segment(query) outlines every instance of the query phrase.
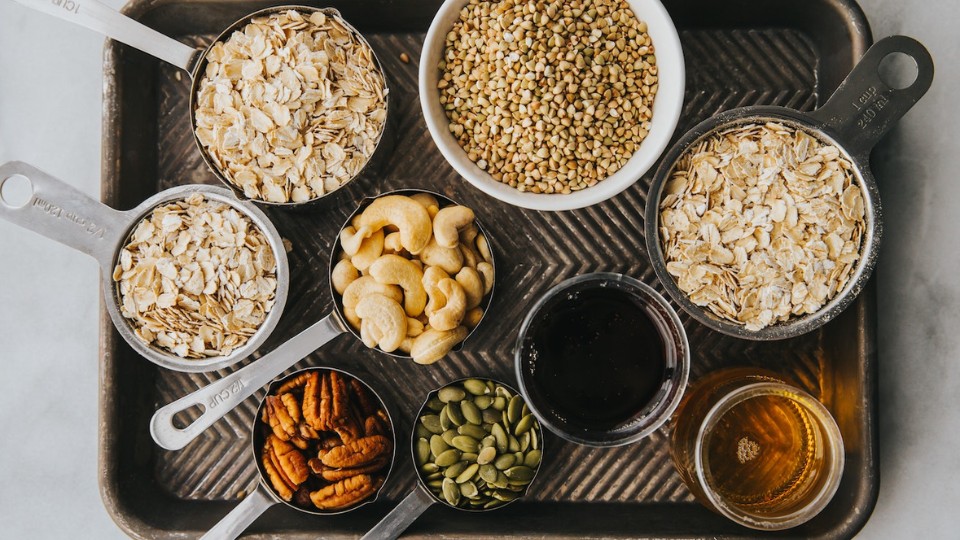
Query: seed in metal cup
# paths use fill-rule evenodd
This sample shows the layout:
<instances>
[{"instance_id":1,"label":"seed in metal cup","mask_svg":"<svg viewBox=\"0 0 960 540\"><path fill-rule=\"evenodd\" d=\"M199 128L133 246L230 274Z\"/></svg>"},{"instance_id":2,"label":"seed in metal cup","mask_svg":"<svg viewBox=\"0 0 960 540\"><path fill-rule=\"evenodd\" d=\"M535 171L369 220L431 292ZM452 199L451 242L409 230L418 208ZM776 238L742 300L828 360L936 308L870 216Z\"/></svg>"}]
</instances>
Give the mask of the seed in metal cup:
<instances>
[{"instance_id":1,"label":"seed in metal cup","mask_svg":"<svg viewBox=\"0 0 960 540\"><path fill-rule=\"evenodd\" d=\"M686 334L675 312L661 296L642 282L620 274L599 273L580 276L562 282L538 300L522 322L515 353L515 364L521 391L528 398L530 408L547 428L569 441L590 446L617 446L637 441L659 428L669 417L679 402L687 381L690 361Z\"/></svg>"},{"instance_id":2,"label":"seed in metal cup","mask_svg":"<svg viewBox=\"0 0 960 540\"><path fill-rule=\"evenodd\" d=\"M460 510L480 512L501 508L526 495L542 464L543 435L540 425L529 409L522 395L510 386L495 380L479 378L467 378L452 382L430 393L418 413L415 427L411 435L411 453L419 485L395 508L364 536L363 540L375 540L397 537L435 502Z\"/></svg>"}]
</instances>

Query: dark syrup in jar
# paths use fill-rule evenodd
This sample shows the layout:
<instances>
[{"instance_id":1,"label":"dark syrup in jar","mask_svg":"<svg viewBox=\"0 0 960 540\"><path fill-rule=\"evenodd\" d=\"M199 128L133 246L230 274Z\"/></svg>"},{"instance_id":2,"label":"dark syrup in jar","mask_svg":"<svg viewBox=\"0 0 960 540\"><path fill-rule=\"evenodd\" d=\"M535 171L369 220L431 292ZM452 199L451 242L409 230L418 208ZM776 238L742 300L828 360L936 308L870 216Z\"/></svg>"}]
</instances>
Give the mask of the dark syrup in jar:
<instances>
[{"instance_id":1,"label":"dark syrup in jar","mask_svg":"<svg viewBox=\"0 0 960 540\"><path fill-rule=\"evenodd\" d=\"M551 408L570 425L593 430L607 430L615 428L632 419L650 403L663 383L666 366L664 342L640 300L628 292L616 288L599 286L572 293L562 294L546 304L531 332L532 342L527 354L534 355L533 376L537 391Z\"/></svg>"}]
</instances>

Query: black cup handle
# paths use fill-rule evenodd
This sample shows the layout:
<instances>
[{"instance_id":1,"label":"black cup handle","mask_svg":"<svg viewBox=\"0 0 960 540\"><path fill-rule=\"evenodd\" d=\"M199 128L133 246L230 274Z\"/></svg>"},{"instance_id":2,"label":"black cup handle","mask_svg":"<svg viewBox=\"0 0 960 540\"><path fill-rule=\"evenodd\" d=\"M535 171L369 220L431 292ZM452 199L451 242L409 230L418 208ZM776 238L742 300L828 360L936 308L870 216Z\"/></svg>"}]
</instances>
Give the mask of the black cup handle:
<instances>
[{"instance_id":1,"label":"black cup handle","mask_svg":"<svg viewBox=\"0 0 960 540\"><path fill-rule=\"evenodd\" d=\"M902 36L891 36L878 41L868 50L830 98L826 104L811 114L814 119L825 124L851 154L858 156L867 154L891 128L930 88L934 74L934 64L931 56L925 47L913 38ZM879 72L880 63L891 53L903 53L913 58L917 66L917 78L909 87L902 89L893 89L883 81Z\"/></svg>"}]
</instances>

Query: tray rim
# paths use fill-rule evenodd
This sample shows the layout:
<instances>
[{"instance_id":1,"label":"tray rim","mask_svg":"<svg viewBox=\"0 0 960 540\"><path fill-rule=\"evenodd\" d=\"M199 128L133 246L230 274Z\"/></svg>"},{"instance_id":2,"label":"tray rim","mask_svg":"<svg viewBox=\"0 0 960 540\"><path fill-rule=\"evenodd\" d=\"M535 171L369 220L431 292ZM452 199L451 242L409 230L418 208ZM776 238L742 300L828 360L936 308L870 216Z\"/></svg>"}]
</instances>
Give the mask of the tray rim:
<instances>
[{"instance_id":1,"label":"tray rim","mask_svg":"<svg viewBox=\"0 0 960 540\"><path fill-rule=\"evenodd\" d=\"M104 382L111 377L116 347L120 344L110 318L100 295L99 339L98 470L98 482L101 500L108 515L125 534L134 538L186 537L193 536L185 531L155 527L133 514L124 511L126 504L117 491L117 470L110 466L118 452L119 443L111 436L119 422L115 414L117 397ZM866 399L865 408L867 447L863 449L870 462L870 473L865 480L867 492L859 495L863 504L856 513L823 536L851 538L863 528L875 509L879 493L880 472L879 467L877 332L876 272L850 309L854 309L863 329L855 348L866 358L863 383ZM122 45L112 39L105 39L103 49L103 66L101 176L100 200L104 203L116 207L119 197L117 186L121 156L118 143L122 124L118 109L120 94L118 87L117 62ZM822 0L824 4L848 15L847 25L860 39L850 41L853 61L861 57L873 42L872 30L863 9L856 0ZM183 3L187 0L129 0L119 11L125 15L138 20L154 10L172 4ZM743 534L724 538L754 538L770 536L744 529ZM568 534L558 534L555 538L578 537ZM818 79L816 83L818 90L823 82ZM226 0L208 0L212 4ZM661 0L667 5L672 0Z\"/></svg>"}]
</instances>

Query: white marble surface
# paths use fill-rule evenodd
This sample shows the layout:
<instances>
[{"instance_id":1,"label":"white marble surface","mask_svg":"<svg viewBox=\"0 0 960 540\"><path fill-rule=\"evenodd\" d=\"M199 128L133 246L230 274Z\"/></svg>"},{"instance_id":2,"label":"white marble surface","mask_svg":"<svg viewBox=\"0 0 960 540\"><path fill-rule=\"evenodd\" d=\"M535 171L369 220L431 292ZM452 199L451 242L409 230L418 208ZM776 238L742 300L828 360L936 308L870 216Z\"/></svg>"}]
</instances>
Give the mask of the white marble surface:
<instances>
[{"instance_id":1,"label":"white marble surface","mask_svg":"<svg viewBox=\"0 0 960 540\"><path fill-rule=\"evenodd\" d=\"M877 38L897 32L915 36L929 47L939 68L933 88L874 155L885 209L885 239L878 271L880 288L881 492L876 509L860 538L956 538L960 533L960 451L960 284L960 233L957 216L960 206L960 145L955 131L960 119L956 90L960 85L960 40L955 33L960 7L956 0L861 0ZM123 538L102 507L97 482L97 402L98 396L97 267L92 259L0 221L0 343L5 371L0 380L0 422L6 433L0 440L0 538ZM99 197L102 39L92 32L44 17L6 0L0 1L0 162L16 159L31 162L95 197ZM120 6L121 0L106 0L109 5Z\"/></svg>"}]
</instances>

